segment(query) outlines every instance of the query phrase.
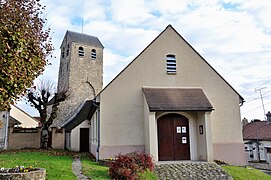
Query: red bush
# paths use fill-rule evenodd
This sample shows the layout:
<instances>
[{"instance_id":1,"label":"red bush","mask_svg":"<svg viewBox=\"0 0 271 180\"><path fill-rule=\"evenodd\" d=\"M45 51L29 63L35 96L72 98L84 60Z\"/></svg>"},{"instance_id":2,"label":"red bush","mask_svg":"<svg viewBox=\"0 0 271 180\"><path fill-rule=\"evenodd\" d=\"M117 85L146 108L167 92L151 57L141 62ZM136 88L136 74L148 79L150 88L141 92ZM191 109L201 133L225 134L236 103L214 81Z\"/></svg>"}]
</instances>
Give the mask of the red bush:
<instances>
[{"instance_id":1,"label":"red bush","mask_svg":"<svg viewBox=\"0 0 271 180\"><path fill-rule=\"evenodd\" d=\"M147 170L148 169L152 172L154 168L154 164L151 156L142 152L134 152L128 154L116 156L115 161L110 164L109 172L109 176L113 179L122 180L131 180L138 179L138 177L137 173L141 173Z\"/></svg>"}]
</instances>

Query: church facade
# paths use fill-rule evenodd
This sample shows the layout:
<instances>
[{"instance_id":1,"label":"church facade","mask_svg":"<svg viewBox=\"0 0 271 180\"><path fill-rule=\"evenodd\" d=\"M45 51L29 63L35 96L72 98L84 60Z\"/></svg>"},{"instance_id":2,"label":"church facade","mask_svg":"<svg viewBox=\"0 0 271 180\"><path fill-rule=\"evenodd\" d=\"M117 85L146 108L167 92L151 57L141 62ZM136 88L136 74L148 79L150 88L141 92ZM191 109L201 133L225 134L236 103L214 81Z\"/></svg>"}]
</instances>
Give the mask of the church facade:
<instances>
[{"instance_id":1,"label":"church facade","mask_svg":"<svg viewBox=\"0 0 271 180\"><path fill-rule=\"evenodd\" d=\"M120 153L126 153L136 151L143 151L152 155L155 161L178 160L196 160L211 161L218 159L237 165L245 164L245 154L241 128L240 107L245 99L213 68L208 63L170 24L123 70L105 87L101 90L102 80L95 81L101 83L96 84L91 82L85 84L91 84L96 93L91 93L91 88L82 85L82 93L89 94L79 102L74 113L61 124L66 132L66 144L74 144L77 139L77 147L87 143L88 149L97 159L111 158ZM75 73L75 78L82 83L91 79L89 74L95 73L96 80L102 77L92 66L79 65L77 71L84 71L80 68L88 68L86 75L79 78ZM74 46L75 56L75 63L85 63L84 61L80 62L80 43ZM101 44L95 52L102 52L103 47ZM75 85L74 92L81 90L79 85ZM73 86L70 80L68 85L62 88ZM65 84L66 80L62 77L61 84ZM92 45L87 54L92 53ZM98 64L97 70L103 73ZM91 57L86 60L92 62ZM84 138L89 139L84 142Z\"/></svg>"}]
</instances>

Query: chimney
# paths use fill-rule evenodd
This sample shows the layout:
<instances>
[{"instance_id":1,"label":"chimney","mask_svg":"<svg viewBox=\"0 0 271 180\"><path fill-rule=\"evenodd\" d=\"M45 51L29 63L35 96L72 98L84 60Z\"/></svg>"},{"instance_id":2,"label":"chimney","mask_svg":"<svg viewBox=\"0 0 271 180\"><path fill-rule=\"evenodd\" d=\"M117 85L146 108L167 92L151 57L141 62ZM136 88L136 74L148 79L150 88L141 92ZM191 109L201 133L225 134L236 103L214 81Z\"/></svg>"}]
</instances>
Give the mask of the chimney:
<instances>
[{"instance_id":1,"label":"chimney","mask_svg":"<svg viewBox=\"0 0 271 180\"><path fill-rule=\"evenodd\" d=\"M271 121L271 114L269 110L267 114L266 113L267 119L267 123L270 123Z\"/></svg>"},{"instance_id":2,"label":"chimney","mask_svg":"<svg viewBox=\"0 0 271 180\"><path fill-rule=\"evenodd\" d=\"M245 118L245 116L242 120L242 127L244 127L247 123L248 125L248 119Z\"/></svg>"}]
</instances>

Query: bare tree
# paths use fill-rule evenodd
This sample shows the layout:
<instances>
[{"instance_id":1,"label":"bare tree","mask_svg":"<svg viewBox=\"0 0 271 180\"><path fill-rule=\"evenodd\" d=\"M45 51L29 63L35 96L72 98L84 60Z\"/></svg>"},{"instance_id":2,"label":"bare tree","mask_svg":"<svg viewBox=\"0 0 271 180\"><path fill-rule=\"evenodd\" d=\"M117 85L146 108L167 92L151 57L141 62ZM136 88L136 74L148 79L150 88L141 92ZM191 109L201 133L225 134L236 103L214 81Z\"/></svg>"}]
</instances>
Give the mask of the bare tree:
<instances>
[{"instance_id":1,"label":"bare tree","mask_svg":"<svg viewBox=\"0 0 271 180\"><path fill-rule=\"evenodd\" d=\"M55 85L53 81L51 80L47 80L43 79L38 82L37 86L35 86L27 90L27 101L30 102L31 106L35 107L38 111L40 115L40 122L42 126L41 132L40 147L40 148L44 149L48 149L49 130L50 125L52 125L53 121L56 117L56 111L58 110L58 106L59 102L64 100L65 98L65 94L60 94L54 93L55 91ZM52 110L50 115L48 118L47 112L47 108L49 104L49 101L54 94L54 98L52 104Z\"/></svg>"}]
</instances>

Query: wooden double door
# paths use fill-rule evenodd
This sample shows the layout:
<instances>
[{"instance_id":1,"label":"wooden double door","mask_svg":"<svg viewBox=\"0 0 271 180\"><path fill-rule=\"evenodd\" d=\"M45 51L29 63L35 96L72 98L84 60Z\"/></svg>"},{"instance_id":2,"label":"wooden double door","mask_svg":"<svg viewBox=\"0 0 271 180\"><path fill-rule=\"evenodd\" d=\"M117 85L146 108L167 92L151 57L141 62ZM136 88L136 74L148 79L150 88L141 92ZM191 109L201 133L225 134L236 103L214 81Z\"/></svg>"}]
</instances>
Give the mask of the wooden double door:
<instances>
[{"instance_id":1,"label":"wooden double door","mask_svg":"<svg viewBox=\"0 0 271 180\"><path fill-rule=\"evenodd\" d=\"M158 126L158 157L159 161L168 160L190 160L190 155L189 134L189 123L187 118L181 115L177 114L168 114L161 117L157 120Z\"/></svg>"}]
</instances>

